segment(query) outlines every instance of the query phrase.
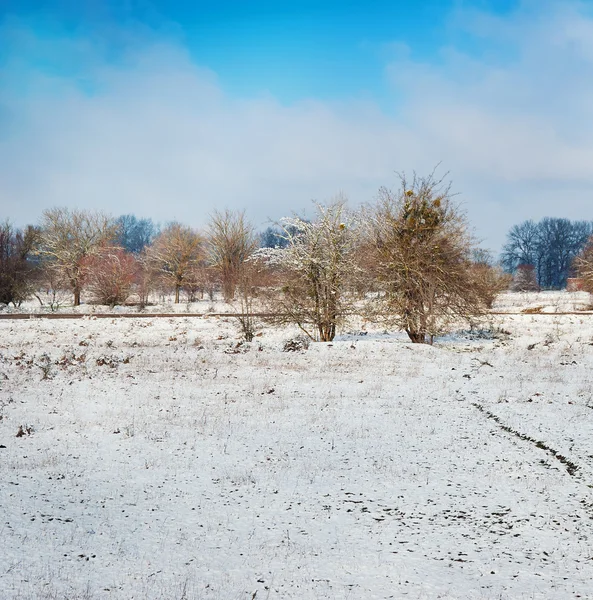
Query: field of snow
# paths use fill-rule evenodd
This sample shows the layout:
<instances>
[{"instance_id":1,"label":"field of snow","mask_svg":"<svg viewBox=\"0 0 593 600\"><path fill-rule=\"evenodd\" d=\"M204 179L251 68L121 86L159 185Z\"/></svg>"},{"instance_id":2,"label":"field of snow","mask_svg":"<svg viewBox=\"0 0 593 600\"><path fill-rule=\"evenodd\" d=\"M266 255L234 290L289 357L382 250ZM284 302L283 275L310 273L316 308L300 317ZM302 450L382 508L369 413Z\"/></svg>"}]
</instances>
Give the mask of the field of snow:
<instances>
[{"instance_id":1,"label":"field of snow","mask_svg":"<svg viewBox=\"0 0 593 600\"><path fill-rule=\"evenodd\" d=\"M297 332L264 327L254 343L240 345L237 326L231 318L169 318L0 321L0 596L3 600L194 599L548 599L593 598L593 315L495 315L481 330L450 335L431 346L409 344L401 333L351 331L330 344L312 343L307 351L283 352L283 343Z\"/></svg>"},{"instance_id":2,"label":"field of snow","mask_svg":"<svg viewBox=\"0 0 593 600\"><path fill-rule=\"evenodd\" d=\"M530 292L518 293L508 292L500 294L494 303L493 310L507 313L525 311L537 311L545 313L553 313L579 311L588 311L592 309L591 295L586 292L543 291L541 292Z\"/></svg>"},{"instance_id":3,"label":"field of snow","mask_svg":"<svg viewBox=\"0 0 593 600\"><path fill-rule=\"evenodd\" d=\"M213 299L206 297L190 302L183 300L175 305L173 295L168 295L153 293L147 306L141 308L135 305L116 306L112 307L85 302L78 306L73 306L71 292L59 292L59 300L52 306L49 294L40 293L39 297L43 304L36 299L30 299L17 308L12 305L0 305L0 315L15 314L36 314L61 313L91 315L98 314L115 314L140 312L146 314L223 314L241 312L240 303L231 304L225 303L218 293ZM525 292L521 293L509 292L501 293L495 301L493 308L494 312L512 313L527 311L547 313L556 313L580 311L589 311L593 310L591 294L585 292L543 291L541 292Z\"/></svg>"},{"instance_id":4,"label":"field of snow","mask_svg":"<svg viewBox=\"0 0 593 600\"><path fill-rule=\"evenodd\" d=\"M89 315L107 313L113 314L141 312L147 314L163 313L168 314L198 314L221 313L232 313L240 311L240 304L225 303L218 293L213 300L207 297L190 302L182 298L180 303L174 304L174 296L170 295L152 294L149 304L141 308L136 304L118 305L112 307L92 303L83 301L81 305L74 307L72 294L67 292L60 292L60 300L54 304L52 310L52 304L47 295L41 294L42 305L37 299L30 299L24 302L18 307L11 305L0 305L0 315L19 313L33 314L64 313Z\"/></svg>"}]
</instances>

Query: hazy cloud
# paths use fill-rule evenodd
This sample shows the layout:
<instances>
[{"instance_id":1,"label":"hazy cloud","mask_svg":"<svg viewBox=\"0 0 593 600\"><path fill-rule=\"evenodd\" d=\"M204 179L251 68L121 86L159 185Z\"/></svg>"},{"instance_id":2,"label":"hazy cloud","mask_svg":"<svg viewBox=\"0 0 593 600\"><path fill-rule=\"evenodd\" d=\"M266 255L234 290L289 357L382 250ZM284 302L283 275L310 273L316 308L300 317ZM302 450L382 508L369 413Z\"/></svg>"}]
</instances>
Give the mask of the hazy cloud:
<instances>
[{"instance_id":1,"label":"hazy cloud","mask_svg":"<svg viewBox=\"0 0 593 600\"><path fill-rule=\"evenodd\" d=\"M452 178L478 235L491 247L499 247L510 224L529 217L556 216L593 219L593 20L581 4L548 2L544 11L531 3L504 19L481 13L457 13L451 25L472 40L472 53L456 47L443 48L438 64L418 64L400 49L385 70L397 98L397 110L388 116L372 103L352 100L332 104L309 100L286 106L262 92L259 98L229 98L213 73L194 63L181 43L143 38L116 64L106 60L104 48L90 40L52 40L51 52L56 55L78 51L81 58L62 73L35 67L36 61L13 58L43 52L44 44L21 24L10 23L12 58L2 67L0 94L0 202L3 214L21 224L37 220L43 208L60 205L100 208L116 215L129 212L163 221L177 219L198 227L206 222L208 213L215 207L245 208L259 227L291 211L310 207L309 199L326 200L342 189L354 202L371 201L379 186L395 184L395 171L415 169L424 173L440 161Z\"/></svg>"}]
</instances>

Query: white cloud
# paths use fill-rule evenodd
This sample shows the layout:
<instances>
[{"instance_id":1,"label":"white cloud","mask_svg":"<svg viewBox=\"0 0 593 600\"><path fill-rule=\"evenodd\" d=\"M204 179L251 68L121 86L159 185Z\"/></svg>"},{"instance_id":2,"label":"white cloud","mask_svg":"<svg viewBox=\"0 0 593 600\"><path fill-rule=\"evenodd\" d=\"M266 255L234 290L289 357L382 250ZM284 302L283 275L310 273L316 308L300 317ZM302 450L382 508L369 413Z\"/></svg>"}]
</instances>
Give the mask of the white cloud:
<instances>
[{"instance_id":1,"label":"white cloud","mask_svg":"<svg viewBox=\"0 0 593 600\"><path fill-rule=\"evenodd\" d=\"M548 215L592 219L593 156L593 21L577 4L549 3L545 12L532 5L503 20L480 14L458 13L453 26L479 35L489 51L471 57L454 48L444 49L438 66L414 63L402 51L386 71L403 101L396 116L387 116L372 104L354 101L332 104L308 100L286 107L268 95L250 99L231 98L223 92L214 74L194 64L182 46L175 42L137 44L124 62L115 67L85 46L85 69L77 72L77 80L29 70L23 75L22 64L9 64L1 74L11 84L0 87L0 106L6 107L0 135L0 212L21 224L36 220L44 208L60 204L100 208L116 214L130 212L164 221L176 219L201 227L214 207L245 208L259 227L291 210L310 207L309 199L326 200L341 189L355 202L371 200L379 186L395 183L395 171L415 169L424 173L440 161L449 172L479 236L490 246L499 247L509 226L526 218ZM84 93L79 86L88 80L94 94ZM65 47L72 48L73 40L64 40Z\"/></svg>"}]
</instances>

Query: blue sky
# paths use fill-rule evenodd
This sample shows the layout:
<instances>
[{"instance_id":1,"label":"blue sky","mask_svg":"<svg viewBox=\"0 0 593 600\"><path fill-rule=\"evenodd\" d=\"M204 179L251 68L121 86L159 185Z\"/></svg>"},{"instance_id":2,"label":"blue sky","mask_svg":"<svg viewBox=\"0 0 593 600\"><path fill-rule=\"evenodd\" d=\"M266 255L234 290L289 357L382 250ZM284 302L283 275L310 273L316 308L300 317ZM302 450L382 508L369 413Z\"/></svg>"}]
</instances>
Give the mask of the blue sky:
<instances>
[{"instance_id":1,"label":"blue sky","mask_svg":"<svg viewBox=\"0 0 593 600\"><path fill-rule=\"evenodd\" d=\"M587 0L502 0L282 1L68 0L0 0L0 133L0 214L20 224L37 220L42 210L55 205L83 206L119 214L126 211L164 221L176 218L200 228L214 207L244 208L259 228L289 212L308 210L312 199L323 201L342 191L355 204L372 201L379 186L395 184L395 171L429 171L439 162L450 175L479 238L497 250L509 226L523 219L550 216L593 219L591 161L593 154L593 32L592 3Z\"/></svg>"},{"instance_id":2,"label":"blue sky","mask_svg":"<svg viewBox=\"0 0 593 600\"><path fill-rule=\"evenodd\" d=\"M488 9L492 14L505 15L519 4L516 0L485 0L474 2L462 2L458 0L380 0L372 2L359 0L303 1L180 1L72 0L68 1L8 0L4 15L18 19L32 28L38 36L47 40L74 37L94 39L100 44L106 60L117 62L137 36L174 40L186 48L195 62L210 69L218 75L222 87L231 95L258 95L268 92L286 104L310 97L331 100L353 97L372 98L389 106L393 91L384 75L385 62L404 47L417 60L438 61L441 47L454 42L480 53L482 47L454 26L456 11L465 7ZM71 56L33 56L27 57L41 67L71 75L84 66ZM11 47L4 47L4 58L11 57Z\"/></svg>"}]
</instances>

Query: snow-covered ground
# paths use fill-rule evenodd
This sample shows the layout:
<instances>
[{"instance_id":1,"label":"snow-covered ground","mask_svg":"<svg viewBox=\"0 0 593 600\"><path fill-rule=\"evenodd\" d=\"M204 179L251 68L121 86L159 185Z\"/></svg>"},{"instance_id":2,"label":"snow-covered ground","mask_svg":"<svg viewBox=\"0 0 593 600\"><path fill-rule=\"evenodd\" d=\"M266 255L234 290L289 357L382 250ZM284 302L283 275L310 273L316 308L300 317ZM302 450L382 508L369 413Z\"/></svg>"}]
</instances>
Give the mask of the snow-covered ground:
<instances>
[{"instance_id":1,"label":"snow-covered ground","mask_svg":"<svg viewBox=\"0 0 593 600\"><path fill-rule=\"evenodd\" d=\"M40 293L38 295L43 304L34 298L23 303L18 307L11 305L0 305L0 315L5 314L23 313L30 314L62 313L91 315L108 313L116 315L121 313L168 314L204 314L235 313L241 310L239 303L225 303L219 293L212 300L208 296L189 302L183 298L179 304L174 304L174 296L153 293L148 305L141 308L135 304L112 307L94 304L84 300L80 306L72 306L72 293L60 292L58 301L53 303L49 294ZM500 293L491 309L496 312L512 313L526 311L549 313L584 311L593 311L593 296L586 292L543 291L522 293L510 292Z\"/></svg>"},{"instance_id":2,"label":"snow-covered ground","mask_svg":"<svg viewBox=\"0 0 593 600\"><path fill-rule=\"evenodd\" d=\"M540 292L528 292L520 293L508 292L500 294L494 303L493 310L503 312L534 311L549 313L580 311L589 311L593 308L591 294L584 292L548 291Z\"/></svg>"},{"instance_id":3,"label":"snow-covered ground","mask_svg":"<svg viewBox=\"0 0 593 600\"><path fill-rule=\"evenodd\" d=\"M254 343L238 345L238 327L231 318L170 318L0 321L0 599L371 599L375 598L524 599L593 598L593 316L525 315L492 316L482 331L449 335L433 347L409 344L401 334L351 331L331 344L318 343L301 352L282 352L283 342L297 332L264 328Z\"/></svg>"},{"instance_id":4,"label":"snow-covered ground","mask_svg":"<svg viewBox=\"0 0 593 600\"><path fill-rule=\"evenodd\" d=\"M0 305L0 314L26 313L31 314L63 313L91 315L95 314L110 313L114 314L139 312L152 314L156 313L195 314L224 313L232 313L239 311L239 303L233 304L226 303L218 293L213 300L207 297L190 302L182 298L180 303L174 303L174 296L155 294L151 296L149 304L141 308L138 304L118 305L112 307L92 303L83 298L82 304L78 306L73 306L73 298L71 293L61 292L59 301L53 303L48 295L40 294L43 305L36 299L30 299L24 302L18 307L11 305Z\"/></svg>"}]
</instances>

